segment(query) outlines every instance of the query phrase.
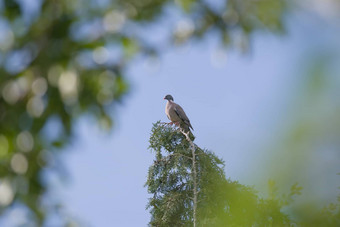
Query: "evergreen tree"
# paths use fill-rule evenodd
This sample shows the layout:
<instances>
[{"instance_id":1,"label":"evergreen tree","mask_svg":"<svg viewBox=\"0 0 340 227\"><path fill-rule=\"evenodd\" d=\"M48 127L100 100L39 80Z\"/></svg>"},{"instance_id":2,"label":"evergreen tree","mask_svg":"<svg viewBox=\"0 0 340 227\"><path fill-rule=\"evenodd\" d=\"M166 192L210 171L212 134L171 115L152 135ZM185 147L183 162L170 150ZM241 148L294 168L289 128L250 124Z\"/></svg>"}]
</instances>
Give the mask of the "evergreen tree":
<instances>
[{"instance_id":1,"label":"evergreen tree","mask_svg":"<svg viewBox=\"0 0 340 227\"><path fill-rule=\"evenodd\" d=\"M153 126L150 141L150 148L156 155L153 165L149 169L148 178L146 184L149 193L153 195L148 204L152 217L151 216L150 226L286 226L293 222L288 217L288 216L280 211L284 203L275 197L268 199L261 199L252 188L226 178L224 171L224 162L211 152L194 145L194 156L191 148L190 141L178 130L163 123L158 122ZM196 167L196 176L194 176L193 159L195 157ZM197 215L195 219L194 215L195 206L197 206ZM195 191L197 192L197 198L196 205L194 199ZM197 190L194 189L195 178L197 181Z\"/></svg>"}]
</instances>

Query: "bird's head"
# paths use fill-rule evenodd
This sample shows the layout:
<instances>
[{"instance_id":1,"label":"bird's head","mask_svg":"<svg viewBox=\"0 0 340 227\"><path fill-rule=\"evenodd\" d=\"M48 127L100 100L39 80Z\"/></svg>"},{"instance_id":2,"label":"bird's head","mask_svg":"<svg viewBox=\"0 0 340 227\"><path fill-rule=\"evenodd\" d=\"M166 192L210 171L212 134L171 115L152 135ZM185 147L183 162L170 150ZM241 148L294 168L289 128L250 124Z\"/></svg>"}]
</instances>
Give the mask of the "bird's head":
<instances>
[{"instance_id":1,"label":"bird's head","mask_svg":"<svg viewBox=\"0 0 340 227\"><path fill-rule=\"evenodd\" d=\"M167 95L164 97L164 101L165 100L171 101L169 100L174 101L173 97L171 95Z\"/></svg>"}]
</instances>

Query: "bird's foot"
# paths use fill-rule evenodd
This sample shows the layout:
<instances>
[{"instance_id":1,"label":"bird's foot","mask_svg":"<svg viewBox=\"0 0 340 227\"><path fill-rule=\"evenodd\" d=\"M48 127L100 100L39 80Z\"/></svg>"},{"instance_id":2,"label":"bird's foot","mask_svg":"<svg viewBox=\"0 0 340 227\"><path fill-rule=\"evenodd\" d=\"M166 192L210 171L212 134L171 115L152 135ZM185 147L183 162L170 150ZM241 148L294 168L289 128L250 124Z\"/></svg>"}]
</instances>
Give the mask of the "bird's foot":
<instances>
[{"instance_id":1,"label":"bird's foot","mask_svg":"<svg viewBox=\"0 0 340 227\"><path fill-rule=\"evenodd\" d=\"M166 124L178 126L181 124L178 122L170 122Z\"/></svg>"}]
</instances>

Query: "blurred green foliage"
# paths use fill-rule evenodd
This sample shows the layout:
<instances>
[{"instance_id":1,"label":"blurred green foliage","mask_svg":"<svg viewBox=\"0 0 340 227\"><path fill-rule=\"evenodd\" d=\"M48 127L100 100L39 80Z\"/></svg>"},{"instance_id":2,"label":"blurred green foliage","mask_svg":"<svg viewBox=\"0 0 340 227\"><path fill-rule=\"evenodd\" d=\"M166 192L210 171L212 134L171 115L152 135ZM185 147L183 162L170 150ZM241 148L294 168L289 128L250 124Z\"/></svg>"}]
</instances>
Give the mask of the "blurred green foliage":
<instances>
[{"instance_id":1,"label":"blurred green foliage","mask_svg":"<svg viewBox=\"0 0 340 227\"><path fill-rule=\"evenodd\" d=\"M340 194L336 197L335 193L339 193L339 176L336 176L338 170L339 164L340 112L339 94L340 77L338 65L339 55L335 48L331 50L323 47L321 51L304 57L299 79L295 92L292 96L292 100L288 116L285 122L282 135L278 135L279 139L277 143L270 147L271 151L275 150L275 153L268 153L271 172L272 177L278 182L274 186L276 191L291 183L292 179L296 180L307 189L302 200L289 207L288 211L296 220L300 220L301 226L340 226ZM285 200L292 201L289 194L284 196ZM298 185L291 190L299 190Z\"/></svg>"},{"instance_id":2,"label":"blurred green foliage","mask_svg":"<svg viewBox=\"0 0 340 227\"><path fill-rule=\"evenodd\" d=\"M253 188L239 183L226 178L224 171L224 162L211 152L196 146L198 189L198 201L197 208L198 215L197 226L335 226L340 226L340 197L336 203L329 204L319 212L312 215L301 216L300 214L308 212L309 207L294 208L290 207L296 196L302 194L303 188L296 183L291 186L288 194L280 194L279 189L275 181L269 179L268 186L268 199L261 198ZM158 122L153 126L149 142L151 151L155 153L154 163L150 166L146 185L151 196L147 208L150 209L151 217L150 226L193 226L193 197L192 156L189 144L180 131L166 124Z\"/></svg>"},{"instance_id":3,"label":"blurred green foliage","mask_svg":"<svg viewBox=\"0 0 340 227\"><path fill-rule=\"evenodd\" d=\"M210 31L215 31L224 45L238 45L242 40L243 48L254 31L265 29L276 31L282 31L282 18L286 8L286 1L280 0L239 1L235 0L224 1L221 7L216 8L207 1L181 0L172 1L166 0L118 0L114 1L78 0L54 0L28 1L2 0L0 4L0 164L0 215L13 203L27 207L31 212L33 222L41 225L50 210L43 206L42 199L47 189L47 185L42 176L46 168L51 167L56 152L71 140L75 120L84 113L93 116L103 128L110 129L113 121L112 114L115 105L129 89L123 74L135 55L152 55L161 51L164 46L157 46L141 35L140 29L150 24L156 24L168 16L165 9L170 8L175 9L186 21L174 21L170 40L181 43L193 38L204 38ZM60 129L48 127L49 122L56 122ZM55 132L53 137L49 136L50 131Z\"/></svg>"}]
</instances>

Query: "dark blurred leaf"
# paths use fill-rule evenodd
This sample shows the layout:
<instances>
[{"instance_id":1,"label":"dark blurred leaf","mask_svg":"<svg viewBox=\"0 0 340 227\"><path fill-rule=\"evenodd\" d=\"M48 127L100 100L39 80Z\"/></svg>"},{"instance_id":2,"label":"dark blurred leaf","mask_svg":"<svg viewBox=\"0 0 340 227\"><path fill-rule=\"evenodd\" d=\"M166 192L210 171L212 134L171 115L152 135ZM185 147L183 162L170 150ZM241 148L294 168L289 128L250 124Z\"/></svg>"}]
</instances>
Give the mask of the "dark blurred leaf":
<instances>
[{"instance_id":1,"label":"dark blurred leaf","mask_svg":"<svg viewBox=\"0 0 340 227\"><path fill-rule=\"evenodd\" d=\"M4 0L5 16L11 20L12 20L20 16L21 10L20 11L20 6L16 0Z\"/></svg>"}]
</instances>

